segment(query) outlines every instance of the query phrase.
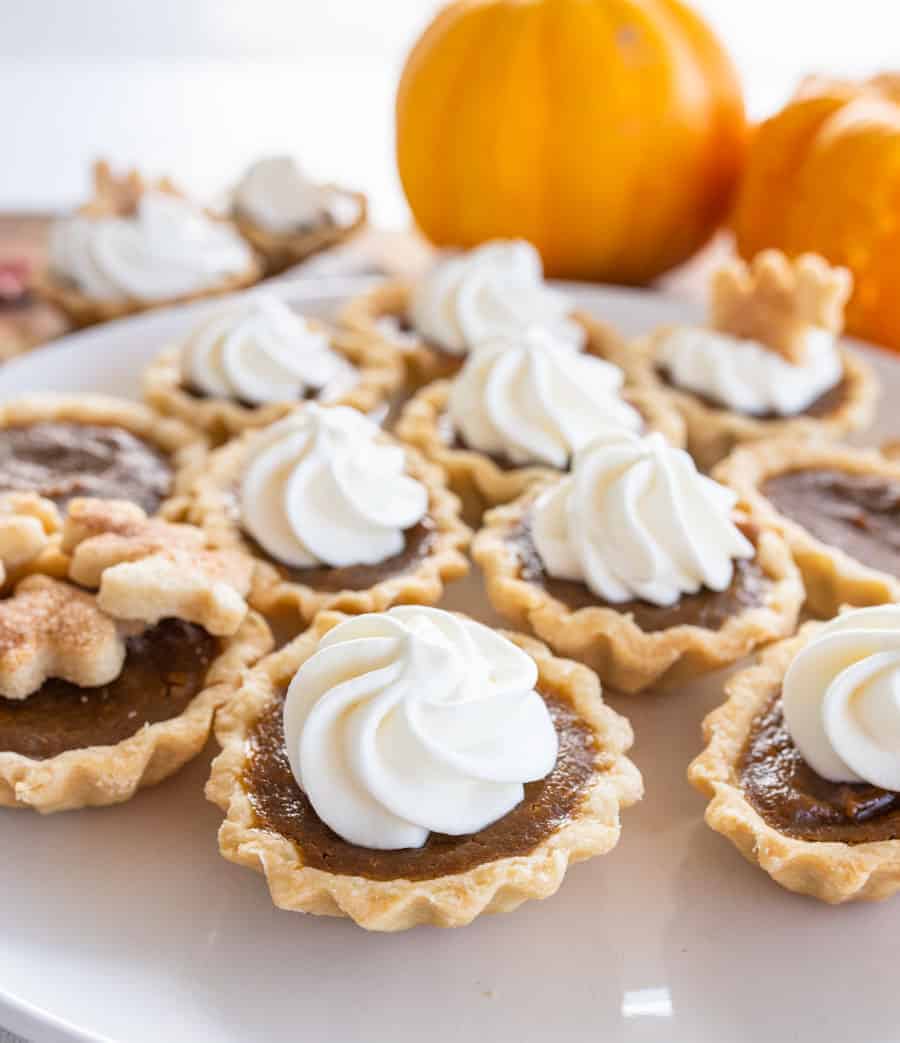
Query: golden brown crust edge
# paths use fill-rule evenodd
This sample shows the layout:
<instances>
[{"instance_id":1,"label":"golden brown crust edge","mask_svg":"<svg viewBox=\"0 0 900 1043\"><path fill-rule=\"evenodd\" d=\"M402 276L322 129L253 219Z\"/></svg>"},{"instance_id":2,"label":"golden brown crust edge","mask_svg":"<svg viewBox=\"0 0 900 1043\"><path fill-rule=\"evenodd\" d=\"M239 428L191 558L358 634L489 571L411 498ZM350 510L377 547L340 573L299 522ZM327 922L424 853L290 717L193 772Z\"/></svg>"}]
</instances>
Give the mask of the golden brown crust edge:
<instances>
[{"instance_id":1,"label":"golden brown crust edge","mask_svg":"<svg viewBox=\"0 0 900 1043\"><path fill-rule=\"evenodd\" d=\"M569 656L593 668L604 683L629 695L642 692L652 685L683 682L703 673L731 665L758 646L794 632L804 594L800 575L783 540L773 531L761 530L757 542L757 560L771 583L764 603L731 618L718 632L687 624L652 633L644 632L631 616L618 612L614 607L590 606L573 611L541 587L520 578L520 562L509 536L520 524L541 489L536 487L514 502L489 512L473 542L472 555L483 571L489 600L496 610L516 624L528 627L557 654Z\"/></svg>"},{"instance_id":2,"label":"golden brown crust edge","mask_svg":"<svg viewBox=\"0 0 900 1043\"><path fill-rule=\"evenodd\" d=\"M408 472L428 487L428 514L437 528L428 553L412 570L385 578L367 590L319 591L303 584L283 579L277 569L267 561L256 558L252 588L248 599L250 606L267 615L293 611L308 621L325 608L355 614L384 610L395 604L435 604L442 596L445 584L466 574L469 566L464 552L472 533L461 519L459 500L445 486L442 473L413 449L406 447ZM248 432L211 454L208 471L194 484L188 518L207 532L211 545L253 553L241 534L230 492L241 473L253 432Z\"/></svg>"},{"instance_id":3,"label":"golden brown crust edge","mask_svg":"<svg viewBox=\"0 0 900 1043\"><path fill-rule=\"evenodd\" d=\"M175 417L220 441L249 429L270 424L303 405L299 402L274 403L254 408L226 399L201 399L182 390L181 356L178 344L165 349L144 372L142 383L144 397L149 404L165 415ZM399 388L403 379L403 363L398 350L383 342L364 344L358 339L340 332L333 335L331 347L357 369L358 381L341 395L322 404L350 406L367 415L387 405L391 397Z\"/></svg>"},{"instance_id":4,"label":"golden brown crust edge","mask_svg":"<svg viewBox=\"0 0 900 1043\"><path fill-rule=\"evenodd\" d=\"M603 703L596 677L582 666L553 657L542 644L520 635L508 635L536 660L543 682L567 693L580 716L594 731L599 746L595 777L576 816L527 855L497 860L462 873L424 881L379 881L330 873L306 866L294 842L258 827L242 781L246 741L260 714L313 651L320 637L344 617L331 612L319 615L310 630L248 672L216 720L215 735L223 749L214 762L205 795L227 814L218 834L220 850L225 859L264 873L275 906L289 910L348 917L367 930L398 931L422 924L450 927L467 925L479 914L511 911L526 900L550 897L560 886L568 865L610 851L620 835L620 810L638 801L643 793L640 773L626 755L633 738L630 724Z\"/></svg>"},{"instance_id":5,"label":"golden brown crust edge","mask_svg":"<svg viewBox=\"0 0 900 1043\"><path fill-rule=\"evenodd\" d=\"M477 451L448 445L442 428L450 390L449 381L440 381L421 389L405 406L395 426L396 437L420 450L425 456L443 469L450 487L462 497L476 496L489 506L506 503L520 495L536 482L558 477L560 472L544 466L529 466L503 469L490 456ZM683 447L685 430L679 414L669 406L660 394L642 387L625 388L622 396L644 416L648 430L661 432L673 446Z\"/></svg>"},{"instance_id":6,"label":"golden brown crust edge","mask_svg":"<svg viewBox=\"0 0 900 1043\"><path fill-rule=\"evenodd\" d=\"M862 564L841 549L824 544L800 525L780 513L761 491L762 484L773 476L794 470L809 468L833 468L859 474L877 475L900 482L900 462L888 459L874 450L858 450L827 444L811 444L788 440L770 440L739 448L717 466L713 476L738 494L742 508L759 524L774 528L782 534L803 576L809 608L816 614L826 618L836 614L842 605L864 606L900 601L900 579Z\"/></svg>"},{"instance_id":7,"label":"golden brown crust edge","mask_svg":"<svg viewBox=\"0 0 900 1043\"><path fill-rule=\"evenodd\" d=\"M702 729L707 747L691 764L687 775L693 786L710 799L704 818L711 829L730 839L746 859L756 864L787 890L813 896L832 905L853 900L885 899L900 889L900 841L893 840L852 845L838 842L815 842L793 839L769 826L747 800L739 784L740 757L755 718L766 709L779 689L788 665L820 625L815 623L806 625L795 639L779 642L763 653L758 665L735 674L725 686L727 701L706 717Z\"/></svg>"},{"instance_id":8,"label":"golden brown crust edge","mask_svg":"<svg viewBox=\"0 0 900 1043\"><path fill-rule=\"evenodd\" d=\"M177 717L143 727L131 737L111 746L94 746L71 750L43 760L36 760L13 752L0 752L0 806L31 809L44 814L87 807L105 806L129 800L138 789L153 785L172 775L202 750L208 740L215 712L232 690L244 671L272 648L271 632L261 616L251 612L234 636L222 639L222 651L208 670L205 687Z\"/></svg>"},{"instance_id":9,"label":"golden brown crust edge","mask_svg":"<svg viewBox=\"0 0 900 1043\"><path fill-rule=\"evenodd\" d=\"M881 388L871 367L856 353L841 348L846 388L845 398L832 413L824 417L801 416L778 419L758 419L706 404L694 394L671 387L661 380L653 363L654 347L656 340L670 332L665 328L632 344L622 363L632 380L642 386L651 387L665 396L682 415L686 424L688 448L701 470L709 470L741 444L772 438L789 438L797 440L836 440L854 431L862 430L871 425Z\"/></svg>"}]
</instances>

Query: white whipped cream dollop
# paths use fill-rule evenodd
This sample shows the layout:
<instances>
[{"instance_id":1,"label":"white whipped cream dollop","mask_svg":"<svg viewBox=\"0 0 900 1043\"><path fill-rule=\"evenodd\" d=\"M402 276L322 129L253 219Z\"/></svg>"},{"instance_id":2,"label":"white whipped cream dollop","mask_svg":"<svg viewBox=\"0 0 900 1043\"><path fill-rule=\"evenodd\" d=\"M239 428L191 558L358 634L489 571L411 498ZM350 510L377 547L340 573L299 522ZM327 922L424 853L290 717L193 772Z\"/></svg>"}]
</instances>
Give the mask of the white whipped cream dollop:
<instances>
[{"instance_id":1,"label":"white whipped cream dollop","mask_svg":"<svg viewBox=\"0 0 900 1043\"><path fill-rule=\"evenodd\" d=\"M663 368L674 386L707 397L723 406L744 414L791 416L802 412L842 380L843 366L835 336L825 329L812 330L807 334L806 357L800 365L791 363L761 343L736 338L716 330L698 327L678 327L659 341L655 363Z\"/></svg>"},{"instance_id":2,"label":"white whipped cream dollop","mask_svg":"<svg viewBox=\"0 0 900 1043\"><path fill-rule=\"evenodd\" d=\"M277 234L310 230L323 223L347 228L360 217L360 201L349 193L312 181L292 156L274 156L259 160L248 169L234 191L234 205L258 226Z\"/></svg>"},{"instance_id":3,"label":"white whipped cream dollop","mask_svg":"<svg viewBox=\"0 0 900 1043\"><path fill-rule=\"evenodd\" d=\"M83 294L100 299L136 298L162 300L216 287L229 278L246 272L253 263L253 253L230 223L215 220L183 198L165 192L149 191L140 196L135 215L99 217L79 214L55 223L50 240L50 267L56 275L72 282Z\"/></svg>"},{"instance_id":4,"label":"white whipped cream dollop","mask_svg":"<svg viewBox=\"0 0 900 1043\"><path fill-rule=\"evenodd\" d=\"M191 333L182 348L183 378L188 385L211 397L238 400L254 405L295 401L325 388L346 390L356 381L356 371L348 361L332 349L327 330L314 328L276 296L259 294L252 297L244 304L218 312Z\"/></svg>"},{"instance_id":5,"label":"white whipped cream dollop","mask_svg":"<svg viewBox=\"0 0 900 1043\"><path fill-rule=\"evenodd\" d=\"M427 487L407 474L404 448L379 440L380 429L356 410L345 407L324 408L312 403L256 434L239 491L242 526L271 556L292 567L366 565L377 564L403 551L405 530L422 520L428 506Z\"/></svg>"},{"instance_id":6,"label":"white whipped cream dollop","mask_svg":"<svg viewBox=\"0 0 900 1043\"><path fill-rule=\"evenodd\" d=\"M515 334L496 338L479 346L469 357L452 384L448 402L448 416L469 447L485 453L507 456L514 464L542 464L564 470L571 456L588 442L612 430L640 431L642 416L619 395L625 378L621 370L608 362L572 349L539 326Z\"/></svg>"},{"instance_id":7,"label":"white whipped cream dollop","mask_svg":"<svg viewBox=\"0 0 900 1043\"><path fill-rule=\"evenodd\" d=\"M421 848L431 831L457 836L477 832L511 811L524 798L524 783L545 777L555 766L559 741L547 707L535 688L539 676L534 661L508 639L484 625L438 609L408 606L349 619L328 632L291 682L284 706L284 739L293 774L323 822L348 842L375 849Z\"/></svg>"},{"instance_id":8,"label":"white whipped cream dollop","mask_svg":"<svg viewBox=\"0 0 900 1043\"><path fill-rule=\"evenodd\" d=\"M624 432L616 439L606 439L587 446L576 456L571 474L541 494L534 506L532 533L535 546L547 572L555 577L583 582L600 598L612 604L637 599L663 606L674 604L683 595L696 593L703 587L720 592L732 582L735 559L753 557L755 549L731 520L736 496L729 490L699 473L687 452L671 447L658 432L642 439Z\"/></svg>"},{"instance_id":9,"label":"white whipped cream dollop","mask_svg":"<svg viewBox=\"0 0 900 1043\"><path fill-rule=\"evenodd\" d=\"M532 245L524 241L495 241L439 261L415 286L410 304L410 318L417 332L449 353L464 354L487 339L500 335L514 334L528 326L537 325L548 328L556 337L580 349L587 339L583 328L570 318L573 306L570 296L545 285L540 255Z\"/></svg>"},{"instance_id":10,"label":"white whipped cream dollop","mask_svg":"<svg viewBox=\"0 0 900 1043\"><path fill-rule=\"evenodd\" d=\"M884 789L900 791L900 606L878 606L847 612L824 626L792 661L783 681L782 702L785 725L802 757L817 774L833 782L865 782Z\"/></svg>"}]
</instances>

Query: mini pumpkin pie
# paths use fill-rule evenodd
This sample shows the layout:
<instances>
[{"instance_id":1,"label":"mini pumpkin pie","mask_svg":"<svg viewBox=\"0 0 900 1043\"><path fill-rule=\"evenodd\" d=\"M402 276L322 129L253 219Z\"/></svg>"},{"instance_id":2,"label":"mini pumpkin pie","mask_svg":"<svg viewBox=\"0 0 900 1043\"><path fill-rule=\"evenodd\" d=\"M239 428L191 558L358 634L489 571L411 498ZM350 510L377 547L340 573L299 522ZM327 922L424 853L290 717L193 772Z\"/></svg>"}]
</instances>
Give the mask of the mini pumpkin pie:
<instances>
[{"instance_id":1,"label":"mini pumpkin pie","mask_svg":"<svg viewBox=\"0 0 900 1043\"><path fill-rule=\"evenodd\" d=\"M248 432L211 454L208 467L195 484L190 517L206 530L215 546L245 549L257 559L250 604L266 614L295 610L308 619L324 607L356 612L380 610L396 603L434 603L442 596L444 583L465 574L468 564L462 552L470 533L460 519L458 499L445 488L440 471L407 447L400 445L359 412L342 406L324 408L312 403L271 426Z\"/></svg>"},{"instance_id":2,"label":"mini pumpkin pie","mask_svg":"<svg viewBox=\"0 0 900 1043\"><path fill-rule=\"evenodd\" d=\"M726 685L727 702L707 717L703 727L707 746L689 768L690 782L711 799L706 814L707 825L729 838L747 859L757 864L785 888L833 903L888 897L900 888L900 751L897 691L900 686L900 606L888 605L851 610L826 624L808 623L797 638L768 648L757 666L734 675Z\"/></svg>"},{"instance_id":3,"label":"mini pumpkin pie","mask_svg":"<svg viewBox=\"0 0 900 1043\"><path fill-rule=\"evenodd\" d=\"M681 681L737 661L759 645L793 632L804 595L801 580L784 542L775 532L743 524L734 511L736 496L699 472L685 451L672 448L658 433L642 439L623 432L618 439L594 442L579 452L571 475L537 485L509 505L490 511L473 544L473 556L483 569L489 600L504 617L529 628L558 654L571 656L594 668L604 682L626 692L639 692L656 683Z\"/></svg>"},{"instance_id":4,"label":"mini pumpkin pie","mask_svg":"<svg viewBox=\"0 0 900 1043\"><path fill-rule=\"evenodd\" d=\"M177 303L234 291L257 282L262 273L258 260L232 224L211 215L182 196L167 180L148 185L135 170L120 179L114 176L105 162L95 165L95 197L73 216L58 221L51 231L48 268L35 286L40 294L63 311L75 325L82 326Z\"/></svg>"},{"instance_id":5,"label":"mini pumpkin pie","mask_svg":"<svg viewBox=\"0 0 900 1043\"><path fill-rule=\"evenodd\" d=\"M206 795L227 814L218 834L223 857L265 873L274 904L289 910L348 917L370 930L393 931L427 923L442 926L464 926L481 913L511 911L527 899L548 897L558 889L569 864L611 851L620 833L620 810L641 798L640 774L625 754L633 741L629 723L604 704L596 677L582 666L553 657L542 644L438 609L407 606L350 618L329 612L319 615L310 630L248 672L215 724L222 752L214 761Z\"/></svg>"},{"instance_id":6,"label":"mini pumpkin pie","mask_svg":"<svg viewBox=\"0 0 900 1043\"><path fill-rule=\"evenodd\" d=\"M200 752L209 736L213 715L241 673L271 648L271 635L262 617L249 612L243 597L250 582L250 565L237 555L207 548L201 532L186 538L187 528L148 518L133 503L75 500L64 526L66 545L71 554L71 581L36 574L25 577L0 604L0 805L33 809L44 813L117 803L130 799L138 789L168 777ZM96 595L86 587L100 586Z\"/></svg>"},{"instance_id":7,"label":"mini pumpkin pie","mask_svg":"<svg viewBox=\"0 0 900 1043\"><path fill-rule=\"evenodd\" d=\"M325 405L344 404L366 413L386 409L389 398L402 382L403 366L398 353L386 345L374 344L363 349L358 340L330 330L322 323L300 316L274 295L258 293L203 320L182 343L165 349L144 375L144 393L147 400L162 413L176 416L220 441L251 427L263 426L280 418L301 402L313 400Z\"/></svg>"},{"instance_id":8,"label":"mini pumpkin pie","mask_svg":"<svg viewBox=\"0 0 900 1043\"><path fill-rule=\"evenodd\" d=\"M707 326L666 327L631 349L624 362L633 381L663 389L685 417L689 450L702 469L708 470L739 444L770 437L834 439L867 426L872 420L878 389L874 374L859 356L839 346L844 306L851 289L851 276L844 268L830 268L822 258L807 253L792 261L776 250L760 253L749 266L735 259L714 274L711 285L710 321Z\"/></svg>"},{"instance_id":9,"label":"mini pumpkin pie","mask_svg":"<svg viewBox=\"0 0 900 1043\"><path fill-rule=\"evenodd\" d=\"M409 382L414 388L457 373L470 351L487 339L516 334L532 324L549 329L556 339L582 349L589 342L593 353L618 357L626 348L618 336L608 327L575 310L570 296L544 283L541 257L530 243L519 241L493 241L466 252L441 258L416 282L388 281L349 301L341 321L367 343L382 340L400 349L406 357Z\"/></svg>"},{"instance_id":10,"label":"mini pumpkin pie","mask_svg":"<svg viewBox=\"0 0 900 1043\"><path fill-rule=\"evenodd\" d=\"M366 225L367 203L365 195L329 184L321 184L310 180L292 156L271 156L257 161L248 169L234 190L232 204L232 216L240 232L261 256L269 273L275 274L303 261L316 252L339 245L361 230Z\"/></svg>"},{"instance_id":11,"label":"mini pumpkin pie","mask_svg":"<svg viewBox=\"0 0 900 1043\"><path fill-rule=\"evenodd\" d=\"M543 328L532 327L522 332L485 342L468 357L462 371L451 381L440 381L420 390L406 405L396 427L397 436L416 447L445 470L450 486L466 498L473 494L489 506L509 501L537 480L553 476L568 469L573 454L595 437L615 437L619 431L656 430L674 444L683 443L684 427L678 413L657 393L637 388L625 388L622 368L590 354L577 352Z\"/></svg>"},{"instance_id":12,"label":"mini pumpkin pie","mask_svg":"<svg viewBox=\"0 0 900 1043\"><path fill-rule=\"evenodd\" d=\"M828 619L844 604L862 606L900 600L900 461L892 460L873 450L856 450L839 446L788 441L770 441L740 448L718 466L716 476L735 491L751 518L782 532L803 575L809 607L816 614Z\"/></svg>"}]
</instances>

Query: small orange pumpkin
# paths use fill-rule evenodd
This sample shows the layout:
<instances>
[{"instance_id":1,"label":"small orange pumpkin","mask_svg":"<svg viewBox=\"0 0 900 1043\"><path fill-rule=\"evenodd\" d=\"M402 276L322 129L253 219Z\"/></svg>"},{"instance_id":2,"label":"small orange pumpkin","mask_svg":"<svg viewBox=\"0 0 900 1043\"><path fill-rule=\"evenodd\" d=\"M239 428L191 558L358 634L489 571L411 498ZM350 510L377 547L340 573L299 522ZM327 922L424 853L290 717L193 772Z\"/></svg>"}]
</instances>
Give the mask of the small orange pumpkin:
<instances>
[{"instance_id":1,"label":"small orange pumpkin","mask_svg":"<svg viewBox=\"0 0 900 1043\"><path fill-rule=\"evenodd\" d=\"M743 101L734 69L720 44L702 19L679 0L459 0L442 10L410 53L399 87L396 105L397 154L400 177L413 212L423 232L436 244L468 247L494 237L524 237L538 246L550 275L634 283L646 281L690 256L708 237L726 213L742 163L746 133Z\"/></svg>"},{"instance_id":2,"label":"small orange pumpkin","mask_svg":"<svg viewBox=\"0 0 900 1043\"><path fill-rule=\"evenodd\" d=\"M900 350L900 95L900 75L883 75L862 84L813 78L805 82L784 109L757 128L732 219L739 251L747 258L766 247L776 247L791 255L814 251L854 272L855 289L847 310L847 328L853 333Z\"/></svg>"}]
</instances>

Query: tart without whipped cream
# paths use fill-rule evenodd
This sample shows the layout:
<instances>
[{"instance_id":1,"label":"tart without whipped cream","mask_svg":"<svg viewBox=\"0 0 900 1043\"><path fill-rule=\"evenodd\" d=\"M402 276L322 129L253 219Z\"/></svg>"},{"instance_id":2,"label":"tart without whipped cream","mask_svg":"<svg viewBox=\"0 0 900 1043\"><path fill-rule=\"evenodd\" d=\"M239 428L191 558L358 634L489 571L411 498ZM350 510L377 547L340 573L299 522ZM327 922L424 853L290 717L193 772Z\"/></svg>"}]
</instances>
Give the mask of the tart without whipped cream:
<instances>
[{"instance_id":1,"label":"tart without whipped cream","mask_svg":"<svg viewBox=\"0 0 900 1043\"><path fill-rule=\"evenodd\" d=\"M781 531L803 575L810 610L825 619L835 614L842 605L865 606L900 600L900 463L871 450L857 450L837 446L777 440L739 448L716 468L716 477L736 491L743 508L753 520Z\"/></svg>"},{"instance_id":2,"label":"tart without whipped cream","mask_svg":"<svg viewBox=\"0 0 900 1043\"><path fill-rule=\"evenodd\" d=\"M459 501L444 487L442 473L409 448L397 443L359 412L342 406L325 408L310 403L275 424L247 433L211 454L207 469L194 485L191 518L203 526L217 545L249 549L257 562L250 602L263 613L292 608L308 619L325 607L357 612L379 610L396 603L432 603L440 599L444 582L465 574L468 566L462 552L470 533L459 517Z\"/></svg>"},{"instance_id":3,"label":"tart without whipped cream","mask_svg":"<svg viewBox=\"0 0 900 1043\"><path fill-rule=\"evenodd\" d=\"M229 222L217 219L179 194L167 181L148 186L135 171L117 180L102 162L95 169L95 198L75 215L58 221L51 232L48 270L38 284L39 291L80 326L154 308L236 290L257 281L261 273L254 253Z\"/></svg>"},{"instance_id":4,"label":"tart without whipped cream","mask_svg":"<svg viewBox=\"0 0 900 1043\"><path fill-rule=\"evenodd\" d=\"M709 325L664 328L634 347L623 362L637 383L651 384L668 395L686 419L689 450L703 470L710 468L738 444L773 436L836 438L870 424L877 394L876 378L859 357L839 346L844 306L851 290L851 277L845 269L833 268L817 255L805 254L792 261L779 251L769 250L758 255L749 266L735 259L714 274L711 285Z\"/></svg>"},{"instance_id":5,"label":"tart without whipped cream","mask_svg":"<svg viewBox=\"0 0 900 1043\"><path fill-rule=\"evenodd\" d=\"M576 451L596 438L616 438L620 432L660 431L675 445L683 442L683 426L677 413L659 393L626 386L622 369L592 353L593 339L582 353L541 327L531 327L517 333L495 338L477 347L453 381L439 381L419 391L406 405L395 429L399 437L418 448L446 471L451 486L462 495L474 494L489 505L508 502L535 481L566 471Z\"/></svg>"},{"instance_id":6,"label":"tart without whipped cream","mask_svg":"<svg viewBox=\"0 0 900 1043\"><path fill-rule=\"evenodd\" d=\"M397 281L385 283L349 302L341 318L345 325L368 340L381 339L401 349L406 356L410 382L415 387L455 374L468 354L483 341L501 336L514 336L530 325L548 329L555 339L581 349L593 331L596 350L602 342L612 350L623 350L615 334L575 313L570 296L544 283L542 263L537 250L526 241L497 241L487 243L466 252L442 257L415 283Z\"/></svg>"},{"instance_id":7,"label":"tart without whipped cream","mask_svg":"<svg viewBox=\"0 0 900 1043\"><path fill-rule=\"evenodd\" d=\"M460 927L484 912L510 911L527 899L548 897L559 888L568 864L610 851L620 835L620 810L641 797L641 776L625 754L633 741L629 723L604 704L596 677L581 666L557 659L533 639L498 632L464 617L431 608L408 606L351 618L328 612L318 616L311 629L246 673L215 725L222 752L214 762L206 795L226 813L218 838L224 857L264 873L277 907L318 914L346 916L367 929L393 931L424 923Z\"/></svg>"},{"instance_id":8,"label":"tart without whipped cream","mask_svg":"<svg viewBox=\"0 0 900 1043\"><path fill-rule=\"evenodd\" d=\"M573 656L595 669L603 681L626 692L638 692L655 683L680 681L735 662L760 644L793 632L804 593L799 575L781 538L772 531L744 526L734 512L736 495L699 473L687 453L670 446L658 433L642 439L623 431L614 439L597 440L579 451L570 475L536 485L514 502L489 512L473 544L473 556L483 569L489 598L501 615L529 628L559 654Z\"/></svg>"},{"instance_id":9,"label":"tart without whipped cream","mask_svg":"<svg viewBox=\"0 0 900 1043\"><path fill-rule=\"evenodd\" d=\"M272 647L270 632L262 618L248 611L245 599L253 567L242 555L209 547L200 530L148 518L137 506L123 501L73 500L62 526L69 574L63 579L35 573L19 581L0 601L0 806L31 808L43 813L124 802L138 790L168 777L200 752L208 738L214 713L241 672Z\"/></svg>"},{"instance_id":10,"label":"tart without whipped cream","mask_svg":"<svg viewBox=\"0 0 900 1043\"><path fill-rule=\"evenodd\" d=\"M707 749L690 765L690 782L712 799L705 816L709 826L729 838L747 859L757 863L783 887L833 903L887 897L900 889L900 720L897 697L900 686L900 607L892 605L851 610L826 624L808 624L796 639L777 644L763 654L759 665L733 676L726 686L727 702L704 721Z\"/></svg>"},{"instance_id":11,"label":"tart without whipped cream","mask_svg":"<svg viewBox=\"0 0 900 1043\"><path fill-rule=\"evenodd\" d=\"M314 253L338 245L360 230L366 224L367 202L364 194L311 180L292 156L263 157L251 166L234 189L232 201L233 218L241 232L265 260L268 272L274 274L302 261Z\"/></svg>"},{"instance_id":12,"label":"tart without whipped cream","mask_svg":"<svg viewBox=\"0 0 900 1043\"><path fill-rule=\"evenodd\" d=\"M273 294L258 293L212 314L200 322L181 343L165 349L144 374L144 393L147 400L164 414L177 416L218 440L277 420L302 402L312 400L326 405L343 404L368 414L384 407L402 381L403 369L399 354L384 344L361 345L358 340L328 328L325 324L298 314Z\"/></svg>"}]
</instances>

